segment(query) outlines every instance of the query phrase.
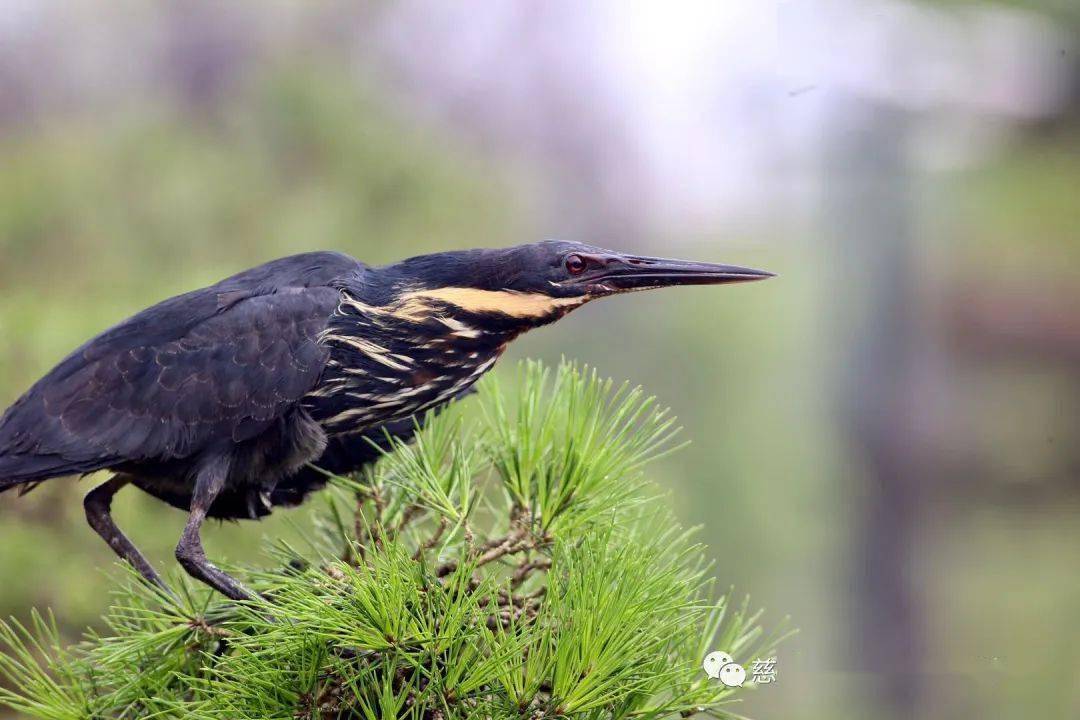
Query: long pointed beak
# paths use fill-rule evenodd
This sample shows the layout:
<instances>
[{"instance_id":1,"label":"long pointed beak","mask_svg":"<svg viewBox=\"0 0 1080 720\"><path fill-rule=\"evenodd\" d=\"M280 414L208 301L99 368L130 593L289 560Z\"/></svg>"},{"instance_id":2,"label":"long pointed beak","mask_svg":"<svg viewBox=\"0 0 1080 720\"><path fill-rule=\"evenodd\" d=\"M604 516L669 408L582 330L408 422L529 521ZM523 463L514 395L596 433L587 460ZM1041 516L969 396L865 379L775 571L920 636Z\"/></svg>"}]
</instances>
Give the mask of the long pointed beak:
<instances>
[{"instance_id":1,"label":"long pointed beak","mask_svg":"<svg viewBox=\"0 0 1080 720\"><path fill-rule=\"evenodd\" d=\"M770 272L737 266L649 257L612 254L594 258L599 261L599 267L585 274L577 281L587 285L598 294L615 293L682 285L700 285L723 284L763 280L775 276Z\"/></svg>"}]
</instances>

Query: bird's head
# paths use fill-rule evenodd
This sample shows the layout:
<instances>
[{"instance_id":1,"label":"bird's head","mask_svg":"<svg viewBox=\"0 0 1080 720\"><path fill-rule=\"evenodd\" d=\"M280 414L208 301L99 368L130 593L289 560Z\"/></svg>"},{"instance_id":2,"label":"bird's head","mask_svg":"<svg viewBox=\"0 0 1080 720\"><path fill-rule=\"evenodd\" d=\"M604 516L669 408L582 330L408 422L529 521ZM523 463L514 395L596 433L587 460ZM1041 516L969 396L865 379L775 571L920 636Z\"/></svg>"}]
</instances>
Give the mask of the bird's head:
<instances>
[{"instance_id":1,"label":"bird's head","mask_svg":"<svg viewBox=\"0 0 1080 720\"><path fill-rule=\"evenodd\" d=\"M425 306L444 305L455 312L495 317L528 326L545 324L594 299L625 293L681 285L709 285L753 281L772 277L772 273L735 266L631 255L571 241L544 241L507 248L447 252L414 257L390 267L394 280L393 301L415 312Z\"/></svg>"}]
</instances>

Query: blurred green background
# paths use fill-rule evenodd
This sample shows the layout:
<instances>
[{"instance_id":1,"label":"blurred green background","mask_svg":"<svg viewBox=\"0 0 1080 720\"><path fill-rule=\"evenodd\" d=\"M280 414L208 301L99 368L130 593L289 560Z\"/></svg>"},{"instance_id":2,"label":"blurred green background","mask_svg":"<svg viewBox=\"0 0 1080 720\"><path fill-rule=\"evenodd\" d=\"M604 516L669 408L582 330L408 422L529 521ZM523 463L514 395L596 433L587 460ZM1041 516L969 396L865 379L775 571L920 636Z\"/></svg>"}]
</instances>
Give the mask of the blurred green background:
<instances>
[{"instance_id":1,"label":"blurred green background","mask_svg":"<svg viewBox=\"0 0 1080 720\"><path fill-rule=\"evenodd\" d=\"M643 385L678 413L692 446L652 469L686 523L701 526L721 579L768 608L767 623L789 614L802 633L781 649L778 682L754 692L739 712L764 718L1080 716L1080 226L1080 21L1069 5L1014 8L980 3L807 4L791 29L783 12L690 7L622 13L614 2L444 7L429 3L260 4L28 3L0 2L0 403L4 407L83 340L153 302L287 253L336 248L375 265L419 253L566 237L629 250L769 268L780 279L752 286L636 295L590 306L513 344L502 367L521 357L580 359L608 375ZM79 498L98 478L50 481L23 499L0 497L0 612L26 618L31 607L52 607L73 639L107 604L114 557L84 523ZM184 515L131 490L117 497L117 520L158 565L169 569ZM309 512L299 508L262 523L214 526L206 532L210 557L257 562L262 538L290 534ZM779 19L780 49L745 29ZM821 27L840 47L820 62ZM852 78L846 66L878 68Z\"/></svg>"}]
</instances>

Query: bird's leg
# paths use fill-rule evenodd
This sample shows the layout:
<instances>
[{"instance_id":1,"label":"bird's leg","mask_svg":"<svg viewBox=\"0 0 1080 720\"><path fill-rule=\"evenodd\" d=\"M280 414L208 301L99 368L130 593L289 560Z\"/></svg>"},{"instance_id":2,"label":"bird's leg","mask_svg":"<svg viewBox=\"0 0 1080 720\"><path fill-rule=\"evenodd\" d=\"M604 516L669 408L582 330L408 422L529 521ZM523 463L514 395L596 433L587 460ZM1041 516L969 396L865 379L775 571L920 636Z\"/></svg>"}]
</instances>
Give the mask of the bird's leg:
<instances>
[{"instance_id":1,"label":"bird's leg","mask_svg":"<svg viewBox=\"0 0 1080 720\"><path fill-rule=\"evenodd\" d=\"M176 558L190 575L209 585L233 600L251 600L256 597L240 583L207 560L201 541L200 530L209 508L223 489L228 472L229 464L227 457L213 461L201 469L197 478L188 520L176 549Z\"/></svg>"},{"instance_id":2,"label":"bird's leg","mask_svg":"<svg viewBox=\"0 0 1080 720\"><path fill-rule=\"evenodd\" d=\"M115 553L131 565L150 583L170 593L168 587L150 563L117 526L111 516L111 505L113 497L118 491L131 482L131 478L123 475L117 475L90 491L84 498L84 508L88 523L106 542Z\"/></svg>"}]
</instances>

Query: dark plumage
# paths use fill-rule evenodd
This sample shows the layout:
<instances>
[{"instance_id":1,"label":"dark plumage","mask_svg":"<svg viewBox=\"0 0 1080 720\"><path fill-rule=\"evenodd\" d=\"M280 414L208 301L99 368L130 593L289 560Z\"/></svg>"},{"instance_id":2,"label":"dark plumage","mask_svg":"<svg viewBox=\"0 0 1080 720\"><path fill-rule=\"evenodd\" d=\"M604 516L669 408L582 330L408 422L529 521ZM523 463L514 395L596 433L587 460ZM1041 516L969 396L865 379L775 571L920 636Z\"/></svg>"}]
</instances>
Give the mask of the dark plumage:
<instances>
[{"instance_id":1,"label":"dark plumage","mask_svg":"<svg viewBox=\"0 0 1080 720\"><path fill-rule=\"evenodd\" d=\"M110 520L111 495L129 483L191 514L176 555L187 571L235 599L251 596L239 583L207 562L198 537L204 517L258 519L280 505L296 505L326 480L311 464L333 473L352 472L375 459L387 434L406 439L414 432L415 417L466 393L518 333L556 319L595 297L652 287L759 279L769 274L740 268L621 255L576 243L546 242L500 250L479 250L434 254L375 269L339 253L317 252L280 259L153 306L87 342L31 387L0 419L0 489L28 489L45 479L109 469L115 477L86 496L87 520L114 550L159 585L162 580Z\"/></svg>"}]
</instances>

